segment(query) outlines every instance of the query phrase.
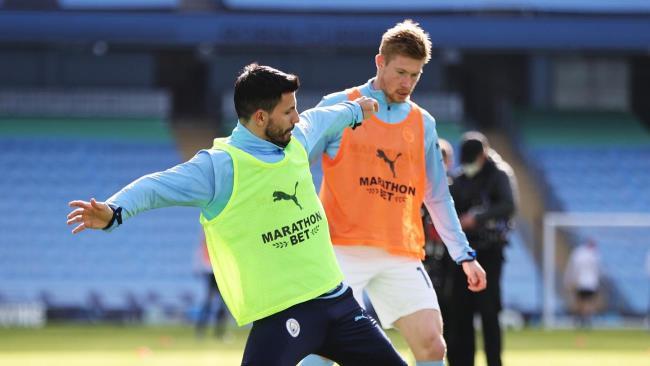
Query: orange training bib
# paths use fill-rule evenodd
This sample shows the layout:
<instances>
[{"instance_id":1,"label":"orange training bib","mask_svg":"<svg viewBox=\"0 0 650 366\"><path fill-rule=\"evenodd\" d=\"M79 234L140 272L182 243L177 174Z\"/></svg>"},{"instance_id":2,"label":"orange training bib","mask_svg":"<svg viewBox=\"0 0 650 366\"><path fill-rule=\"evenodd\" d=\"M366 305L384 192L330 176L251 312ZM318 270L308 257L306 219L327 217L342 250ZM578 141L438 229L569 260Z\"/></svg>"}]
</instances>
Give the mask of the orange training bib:
<instances>
[{"instance_id":1,"label":"orange training bib","mask_svg":"<svg viewBox=\"0 0 650 366\"><path fill-rule=\"evenodd\" d=\"M338 153L333 160L323 154L323 169L324 175L320 195L330 226L331 241L337 245L365 245L383 248L393 254L424 259L424 236L420 213L425 183L424 129L421 111L415 103L410 102L412 109L404 120L396 124L385 123L374 116L366 120L354 130L348 129L344 131ZM361 96L359 89L348 90L348 99L353 100Z\"/></svg>"}]
</instances>

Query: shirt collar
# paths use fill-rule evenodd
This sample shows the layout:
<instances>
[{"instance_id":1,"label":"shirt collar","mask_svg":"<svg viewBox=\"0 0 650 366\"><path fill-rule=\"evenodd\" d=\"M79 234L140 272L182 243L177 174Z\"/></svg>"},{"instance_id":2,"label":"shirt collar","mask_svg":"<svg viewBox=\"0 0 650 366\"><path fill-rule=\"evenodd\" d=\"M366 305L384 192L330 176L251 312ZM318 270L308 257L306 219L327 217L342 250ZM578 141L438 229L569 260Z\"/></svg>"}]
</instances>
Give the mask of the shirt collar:
<instances>
[{"instance_id":1,"label":"shirt collar","mask_svg":"<svg viewBox=\"0 0 650 366\"><path fill-rule=\"evenodd\" d=\"M255 135L247 128L238 121L236 126L233 130L230 137L230 141L232 145L248 152L265 153L271 153L284 150L284 148L278 146Z\"/></svg>"},{"instance_id":2,"label":"shirt collar","mask_svg":"<svg viewBox=\"0 0 650 366\"><path fill-rule=\"evenodd\" d=\"M369 92L369 96L375 99L380 103L386 104L387 101L384 93L383 90L374 88L373 84L376 78L374 77L370 79L367 81L366 86Z\"/></svg>"}]
</instances>

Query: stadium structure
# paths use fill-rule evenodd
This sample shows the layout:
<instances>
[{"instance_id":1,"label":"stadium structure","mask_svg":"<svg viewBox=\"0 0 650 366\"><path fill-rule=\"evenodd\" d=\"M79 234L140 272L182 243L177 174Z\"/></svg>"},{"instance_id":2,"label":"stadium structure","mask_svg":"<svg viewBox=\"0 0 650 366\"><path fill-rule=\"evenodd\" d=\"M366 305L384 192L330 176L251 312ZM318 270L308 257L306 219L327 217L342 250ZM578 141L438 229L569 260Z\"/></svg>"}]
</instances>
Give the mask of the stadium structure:
<instances>
[{"instance_id":1,"label":"stadium structure","mask_svg":"<svg viewBox=\"0 0 650 366\"><path fill-rule=\"evenodd\" d=\"M104 199L135 178L180 163L200 149L210 147L212 137L227 135L236 122L232 99L233 78L244 65L255 61L298 74L302 84L298 97L300 110L314 106L323 95L362 83L374 75L374 57L382 31L405 18L416 20L431 36L435 51L412 98L436 117L439 135L457 145L463 131L477 129L486 133L494 148L512 165L519 182L519 211L508 249L503 283L505 308L528 324L562 325L573 304L560 281L570 250L587 238L594 238L601 249L606 286L600 298L600 324L637 324L647 313L650 288L637 285L645 277L644 262L650 246L650 7L649 1L523 0L360 1L318 0L301 2L281 0L0 0L0 212L0 319L6 323L40 324L51 320L141 322L182 322L194 317L204 288L192 271L200 235L197 210L180 208L147 213L109 234L95 232L73 238L65 224L68 200L92 197ZM586 214L597 215L605 224L570 219ZM632 216L639 225L626 225Z\"/></svg>"}]
</instances>

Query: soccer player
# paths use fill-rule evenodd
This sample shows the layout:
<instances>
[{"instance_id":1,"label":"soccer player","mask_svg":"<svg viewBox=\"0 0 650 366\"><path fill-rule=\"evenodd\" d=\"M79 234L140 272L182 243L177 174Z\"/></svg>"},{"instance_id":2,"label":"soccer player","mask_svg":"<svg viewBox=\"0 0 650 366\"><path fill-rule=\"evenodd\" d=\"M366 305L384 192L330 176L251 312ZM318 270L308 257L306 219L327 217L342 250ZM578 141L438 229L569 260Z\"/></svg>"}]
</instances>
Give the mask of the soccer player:
<instances>
[{"instance_id":1,"label":"soccer player","mask_svg":"<svg viewBox=\"0 0 650 366\"><path fill-rule=\"evenodd\" d=\"M79 200L69 203L74 209L68 216L68 225L77 225L72 232L78 233L86 229L114 229L132 216L146 210L176 205L196 206L201 208L200 220L205 230L211 263L226 304L239 325L253 322L241 365L293 365L310 353L320 354L344 365L407 365L377 325L356 302L349 287L341 282L343 277L332 249L326 217L313 185L308 163L308 152L325 136L356 124L374 113L377 101L364 97L326 108L315 108L298 115L295 94L299 86L298 78L267 66L252 64L246 67L236 80L234 98L239 121L229 138L215 140L213 148L201 151L189 161L162 172L147 175L133 182L104 202Z\"/></svg>"},{"instance_id":2,"label":"soccer player","mask_svg":"<svg viewBox=\"0 0 650 366\"><path fill-rule=\"evenodd\" d=\"M320 194L330 225L331 236L339 262L357 300L361 303L362 289L366 290L383 326L398 328L415 356L418 365L442 365L446 347L442 334L442 322L436 295L421 261L424 257L424 239L420 210L423 200L452 257L464 269L470 291L480 291L486 287L485 273L475 258L475 254L461 229L448 188L437 139L434 118L409 99L430 57L431 45L428 35L413 21L407 20L384 32L376 60L376 76L363 85L325 96L318 106L326 106L364 96L379 100L379 111L352 133L343 131L319 145L312 155L322 152L323 179ZM320 361L311 355L302 365L316 365Z\"/></svg>"}]
</instances>

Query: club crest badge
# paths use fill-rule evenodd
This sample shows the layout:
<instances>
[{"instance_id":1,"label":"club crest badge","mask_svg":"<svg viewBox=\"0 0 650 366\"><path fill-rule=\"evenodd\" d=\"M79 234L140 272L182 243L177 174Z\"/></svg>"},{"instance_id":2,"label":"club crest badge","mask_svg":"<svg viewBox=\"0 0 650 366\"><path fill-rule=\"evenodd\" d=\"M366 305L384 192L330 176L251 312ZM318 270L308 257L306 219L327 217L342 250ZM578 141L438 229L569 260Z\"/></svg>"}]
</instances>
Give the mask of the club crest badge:
<instances>
[{"instance_id":1,"label":"club crest badge","mask_svg":"<svg viewBox=\"0 0 650 366\"><path fill-rule=\"evenodd\" d=\"M286 322L286 327L288 332L291 336L295 338L299 336L300 330L300 325L297 320L293 319L294 318L289 318Z\"/></svg>"}]
</instances>

